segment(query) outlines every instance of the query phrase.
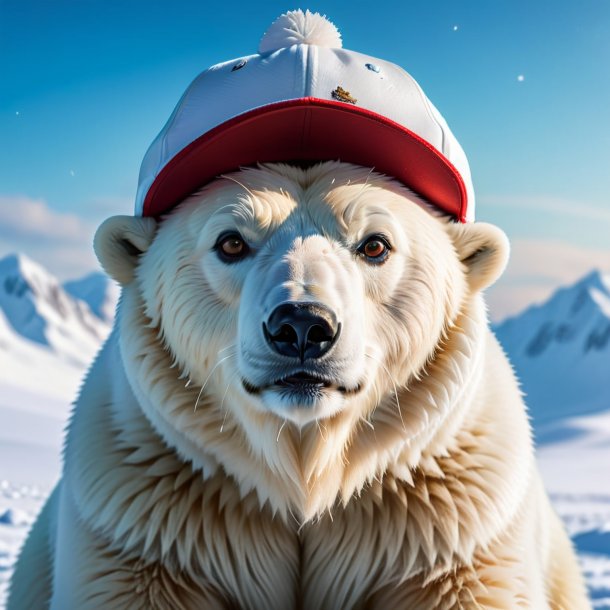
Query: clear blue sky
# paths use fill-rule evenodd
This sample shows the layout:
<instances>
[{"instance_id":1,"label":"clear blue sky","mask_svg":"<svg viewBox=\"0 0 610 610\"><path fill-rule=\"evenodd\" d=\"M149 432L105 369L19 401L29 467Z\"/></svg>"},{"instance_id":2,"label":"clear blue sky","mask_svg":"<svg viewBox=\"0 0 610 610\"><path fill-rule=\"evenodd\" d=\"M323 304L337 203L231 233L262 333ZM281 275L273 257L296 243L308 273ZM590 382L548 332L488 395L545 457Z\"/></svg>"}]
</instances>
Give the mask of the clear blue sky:
<instances>
[{"instance_id":1,"label":"clear blue sky","mask_svg":"<svg viewBox=\"0 0 610 610\"><path fill-rule=\"evenodd\" d=\"M478 202L478 218L500 224L518 244L545 241L547 259L553 244L577 249L584 269L588 252L593 265L610 270L610 4L607 0L559 1L494 0L408 1L249 2L72 0L68 1L0 0L0 204L9 217L0 233L0 254L15 247L8 234L15 221L15 205L32 200L44 206L50 220L69 213L92 224L106 215L130 212L141 158L191 79L211 64L254 52L264 31L279 14L296 7L325 13L341 30L345 47L399 63L414 76L448 121L469 156ZM537 270L527 282L548 286L568 277L556 271L544 279ZM70 267L56 263L58 275L70 275ZM27 228L21 227L24 250L28 249Z\"/></svg>"}]
</instances>

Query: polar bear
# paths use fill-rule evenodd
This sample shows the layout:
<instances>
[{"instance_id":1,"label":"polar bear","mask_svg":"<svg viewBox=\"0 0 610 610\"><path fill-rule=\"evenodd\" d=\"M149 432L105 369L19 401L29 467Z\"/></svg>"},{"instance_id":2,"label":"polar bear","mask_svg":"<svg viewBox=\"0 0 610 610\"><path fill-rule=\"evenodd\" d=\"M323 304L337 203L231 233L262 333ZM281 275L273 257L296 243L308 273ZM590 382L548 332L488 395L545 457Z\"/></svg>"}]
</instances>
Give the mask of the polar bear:
<instances>
[{"instance_id":1,"label":"polar bear","mask_svg":"<svg viewBox=\"0 0 610 610\"><path fill-rule=\"evenodd\" d=\"M224 608L283 609L404 608L445 610L463 608L589 609L573 549L545 495L535 464L527 413L511 367L488 326L482 291L500 276L508 256L507 238L497 227L481 223L458 224L397 181L364 167L334 161L303 167L272 163L223 175L189 197L163 218L113 217L95 235L95 250L105 270L123 286L114 329L87 376L68 427L63 477L44 508L23 549L12 582L9 608L89 609L177 609Z\"/></svg>"}]
</instances>

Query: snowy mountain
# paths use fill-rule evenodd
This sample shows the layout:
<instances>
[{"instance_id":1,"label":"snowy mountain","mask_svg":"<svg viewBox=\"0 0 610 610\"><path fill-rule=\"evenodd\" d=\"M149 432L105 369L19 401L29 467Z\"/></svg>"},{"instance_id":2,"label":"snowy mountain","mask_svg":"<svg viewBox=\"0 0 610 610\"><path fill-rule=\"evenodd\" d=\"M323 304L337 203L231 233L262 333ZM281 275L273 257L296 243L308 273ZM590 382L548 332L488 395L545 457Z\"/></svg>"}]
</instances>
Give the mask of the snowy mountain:
<instances>
[{"instance_id":1,"label":"snowy mountain","mask_svg":"<svg viewBox=\"0 0 610 610\"><path fill-rule=\"evenodd\" d=\"M602 412L610 412L610 276L594 271L571 286L560 289L545 303L530 307L522 313L505 321L494 329L508 354L522 383L539 443L555 439L564 420Z\"/></svg>"},{"instance_id":2,"label":"snowy mountain","mask_svg":"<svg viewBox=\"0 0 610 610\"><path fill-rule=\"evenodd\" d=\"M120 291L119 286L106 275L100 272L94 272L80 279L67 282L63 284L64 290L70 295L87 303L94 314L104 321L110 324L113 318Z\"/></svg>"},{"instance_id":3,"label":"snowy mountain","mask_svg":"<svg viewBox=\"0 0 610 610\"><path fill-rule=\"evenodd\" d=\"M109 332L109 322L96 316L85 302L73 297L65 291L57 279L38 264L21 254L7 256L0 260L0 309L9 325L16 334L53 352L66 361L81 367L88 364L97 350L102 340Z\"/></svg>"},{"instance_id":4,"label":"snowy mountain","mask_svg":"<svg viewBox=\"0 0 610 610\"><path fill-rule=\"evenodd\" d=\"M537 461L554 506L562 518L578 550L595 610L610 609L610 459L610 276L594 271L572 285L559 289L543 304L534 306L498 325L494 330L508 354L520 379L532 420L537 447Z\"/></svg>"}]
</instances>

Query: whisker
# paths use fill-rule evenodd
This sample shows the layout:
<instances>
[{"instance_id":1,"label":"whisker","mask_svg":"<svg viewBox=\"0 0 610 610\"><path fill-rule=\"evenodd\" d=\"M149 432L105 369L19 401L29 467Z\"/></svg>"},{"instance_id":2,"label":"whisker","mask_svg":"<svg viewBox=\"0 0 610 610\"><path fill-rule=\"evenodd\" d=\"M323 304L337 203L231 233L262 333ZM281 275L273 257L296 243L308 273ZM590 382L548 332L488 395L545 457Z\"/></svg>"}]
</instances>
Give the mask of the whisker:
<instances>
[{"instance_id":1,"label":"whisker","mask_svg":"<svg viewBox=\"0 0 610 610\"><path fill-rule=\"evenodd\" d=\"M374 167L371 167L363 184L361 189L358 194L356 198L357 201L358 199L364 191L368 184L370 178L375 169Z\"/></svg>"},{"instance_id":2,"label":"whisker","mask_svg":"<svg viewBox=\"0 0 610 610\"><path fill-rule=\"evenodd\" d=\"M397 410L401 420L402 426L406 433L406 428L403 417L398 396L397 388L397 384L396 382L383 362L379 359L365 352L365 356L370 358L377 362L383 369L392 383Z\"/></svg>"},{"instance_id":3,"label":"whisker","mask_svg":"<svg viewBox=\"0 0 610 610\"><path fill-rule=\"evenodd\" d=\"M381 400L382 400L378 383L375 381L371 384L374 390L375 396L375 408L380 404Z\"/></svg>"},{"instance_id":4,"label":"whisker","mask_svg":"<svg viewBox=\"0 0 610 610\"><path fill-rule=\"evenodd\" d=\"M203 392L203 387L201 387L196 399L194 408L193 412L195 413L197 409L199 401Z\"/></svg>"},{"instance_id":5,"label":"whisker","mask_svg":"<svg viewBox=\"0 0 610 610\"><path fill-rule=\"evenodd\" d=\"M374 426L372 422L366 418L362 416L360 416L360 420L361 420L374 431L375 430Z\"/></svg>"},{"instance_id":6,"label":"whisker","mask_svg":"<svg viewBox=\"0 0 610 610\"><path fill-rule=\"evenodd\" d=\"M324 442L327 442L328 438L328 435L325 437L322 431L322 427L321 427L319 419L316 419L316 423L321 437Z\"/></svg>"},{"instance_id":7,"label":"whisker","mask_svg":"<svg viewBox=\"0 0 610 610\"><path fill-rule=\"evenodd\" d=\"M293 519L295 523L299 528L299 532L302 526L301 523L296 516L292 510L290 506L287 509L289 514Z\"/></svg>"},{"instance_id":8,"label":"whisker","mask_svg":"<svg viewBox=\"0 0 610 610\"><path fill-rule=\"evenodd\" d=\"M368 173L365 180L357 194L354 198L353 201L354 204L358 202L361 197L364 193L368 184L370 178L375 168L373 167L372 166ZM349 180L348 183L349 185Z\"/></svg>"},{"instance_id":9,"label":"whisker","mask_svg":"<svg viewBox=\"0 0 610 610\"><path fill-rule=\"evenodd\" d=\"M228 414L228 408L227 408L224 415L223 420L219 429L219 433L222 433L224 430L224 428Z\"/></svg>"},{"instance_id":10,"label":"whisker","mask_svg":"<svg viewBox=\"0 0 610 610\"><path fill-rule=\"evenodd\" d=\"M229 349L235 348L236 346L236 344L234 343L223 348L218 351L219 354L224 352L225 351Z\"/></svg>"},{"instance_id":11,"label":"whisker","mask_svg":"<svg viewBox=\"0 0 610 610\"><path fill-rule=\"evenodd\" d=\"M235 203L227 203L214 211L210 216L210 218L226 209L230 209L234 208Z\"/></svg>"},{"instance_id":12,"label":"whisker","mask_svg":"<svg viewBox=\"0 0 610 610\"><path fill-rule=\"evenodd\" d=\"M285 418L282 424L279 429L276 439L276 443L279 443L279 439L282 431L283 430L287 420Z\"/></svg>"},{"instance_id":13,"label":"whisker","mask_svg":"<svg viewBox=\"0 0 610 610\"><path fill-rule=\"evenodd\" d=\"M223 363L225 361L231 358L236 356L235 352L234 354L230 354L221 359L216 363L206 379L203 385L202 386L202 390L204 390L212 375L219 365Z\"/></svg>"},{"instance_id":14,"label":"whisker","mask_svg":"<svg viewBox=\"0 0 610 610\"><path fill-rule=\"evenodd\" d=\"M229 389L233 380L238 374L236 371L231 377L228 382L223 397L220 408L221 412L222 412L225 400ZM221 433L223 432L227 417L228 413L228 408L227 408L220 428L219 431Z\"/></svg>"},{"instance_id":15,"label":"whisker","mask_svg":"<svg viewBox=\"0 0 610 610\"><path fill-rule=\"evenodd\" d=\"M224 174L223 173L220 177L231 181L235 183L245 190L253 199L256 199L256 197L251 190L232 176Z\"/></svg>"},{"instance_id":16,"label":"whisker","mask_svg":"<svg viewBox=\"0 0 610 610\"><path fill-rule=\"evenodd\" d=\"M236 356L238 354L234 353L223 358L216 363L209 374L204 383L201 387L195 402L194 413L197 409L198 403L201 397L206 386L214 372L218 367L221 364L225 361Z\"/></svg>"}]
</instances>

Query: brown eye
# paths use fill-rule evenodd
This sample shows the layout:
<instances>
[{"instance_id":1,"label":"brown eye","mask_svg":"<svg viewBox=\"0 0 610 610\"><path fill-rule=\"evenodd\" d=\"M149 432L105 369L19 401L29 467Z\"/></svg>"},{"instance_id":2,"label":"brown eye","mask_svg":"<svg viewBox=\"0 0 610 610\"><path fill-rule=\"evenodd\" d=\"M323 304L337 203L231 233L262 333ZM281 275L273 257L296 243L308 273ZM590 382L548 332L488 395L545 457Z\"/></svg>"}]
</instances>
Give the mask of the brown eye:
<instances>
[{"instance_id":1,"label":"brown eye","mask_svg":"<svg viewBox=\"0 0 610 610\"><path fill-rule=\"evenodd\" d=\"M240 256L245 248L245 243L240 239L235 237L224 239L221 245L221 248L224 254L228 256Z\"/></svg>"},{"instance_id":2,"label":"brown eye","mask_svg":"<svg viewBox=\"0 0 610 610\"><path fill-rule=\"evenodd\" d=\"M215 247L221 260L228 262L234 262L243 258L249 251L248 246L239 233L231 233L220 236Z\"/></svg>"},{"instance_id":3,"label":"brown eye","mask_svg":"<svg viewBox=\"0 0 610 610\"><path fill-rule=\"evenodd\" d=\"M358 249L358 252L365 256L369 263L379 263L385 261L391 248L386 239L379 235L373 235L365 240Z\"/></svg>"},{"instance_id":4,"label":"brown eye","mask_svg":"<svg viewBox=\"0 0 610 610\"><path fill-rule=\"evenodd\" d=\"M386 250L386 247L384 243L378 240L371 240L365 244L364 249L364 254L368 257L372 258L376 258L384 254Z\"/></svg>"}]
</instances>

